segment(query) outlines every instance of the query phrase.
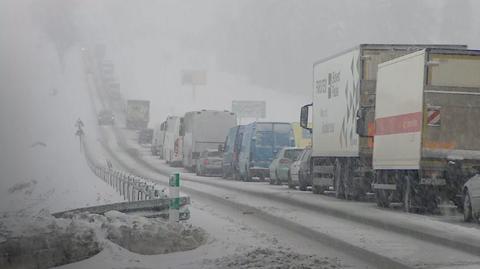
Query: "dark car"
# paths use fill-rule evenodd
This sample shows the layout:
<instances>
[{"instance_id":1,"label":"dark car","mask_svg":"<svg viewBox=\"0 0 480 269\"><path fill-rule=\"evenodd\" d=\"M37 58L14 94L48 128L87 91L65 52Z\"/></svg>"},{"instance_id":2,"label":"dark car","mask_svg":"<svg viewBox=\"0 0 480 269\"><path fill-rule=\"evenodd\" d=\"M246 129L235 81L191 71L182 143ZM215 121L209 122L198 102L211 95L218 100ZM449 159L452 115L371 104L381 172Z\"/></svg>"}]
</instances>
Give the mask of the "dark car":
<instances>
[{"instance_id":1,"label":"dark car","mask_svg":"<svg viewBox=\"0 0 480 269\"><path fill-rule=\"evenodd\" d=\"M293 188L298 185L300 190L304 191L307 190L307 187L312 185L312 179L310 175L310 162L312 150L307 147L290 167L290 173L288 182L289 188Z\"/></svg>"},{"instance_id":2,"label":"dark car","mask_svg":"<svg viewBox=\"0 0 480 269\"><path fill-rule=\"evenodd\" d=\"M207 149L201 153L197 161L196 166L196 174L200 176L222 176L222 162L223 158L222 157L223 153L215 149Z\"/></svg>"},{"instance_id":3,"label":"dark car","mask_svg":"<svg viewBox=\"0 0 480 269\"><path fill-rule=\"evenodd\" d=\"M98 115L98 124L101 125L114 125L115 121L115 118L113 112L109 110L102 110Z\"/></svg>"},{"instance_id":4,"label":"dark car","mask_svg":"<svg viewBox=\"0 0 480 269\"><path fill-rule=\"evenodd\" d=\"M143 129L139 131L138 142L140 144L150 144L152 143L153 135L154 130L152 129Z\"/></svg>"}]
</instances>

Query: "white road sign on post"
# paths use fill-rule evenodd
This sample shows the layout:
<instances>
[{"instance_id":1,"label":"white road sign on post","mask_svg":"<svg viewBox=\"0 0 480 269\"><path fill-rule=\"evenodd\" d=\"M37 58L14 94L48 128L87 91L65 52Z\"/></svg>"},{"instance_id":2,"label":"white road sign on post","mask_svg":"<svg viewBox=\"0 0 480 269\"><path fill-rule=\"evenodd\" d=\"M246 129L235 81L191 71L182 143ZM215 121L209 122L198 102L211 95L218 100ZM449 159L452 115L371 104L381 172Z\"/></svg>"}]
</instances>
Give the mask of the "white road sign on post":
<instances>
[{"instance_id":1,"label":"white road sign on post","mask_svg":"<svg viewBox=\"0 0 480 269\"><path fill-rule=\"evenodd\" d=\"M266 117L266 102L264 101L243 101L236 100L232 101L232 107L231 111L235 113L236 113L237 117L240 118L253 118L257 119Z\"/></svg>"},{"instance_id":2,"label":"white road sign on post","mask_svg":"<svg viewBox=\"0 0 480 269\"><path fill-rule=\"evenodd\" d=\"M192 95L194 102L195 100L195 96L196 86L201 85L206 85L207 83L207 72L204 70L182 70L181 77L181 81L182 85L191 85L192 87Z\"/></svg>"}]
</instances>

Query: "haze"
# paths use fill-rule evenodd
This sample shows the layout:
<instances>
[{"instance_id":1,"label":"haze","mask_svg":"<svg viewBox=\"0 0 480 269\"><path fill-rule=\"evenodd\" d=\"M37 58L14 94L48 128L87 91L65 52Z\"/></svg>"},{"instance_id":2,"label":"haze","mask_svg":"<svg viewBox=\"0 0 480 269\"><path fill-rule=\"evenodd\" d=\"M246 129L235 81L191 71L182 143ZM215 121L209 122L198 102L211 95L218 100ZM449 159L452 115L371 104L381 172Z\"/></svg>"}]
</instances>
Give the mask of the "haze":
<instances>
[{"instance_id":1,"label":"haze","mask_svg":"<svg viewBox=\"0 0 480 269\"><path fill-rule=\"evenodd\" d=\"M45 169L27 147L36 141L46 141L53 145L61 138L66 139L62 145L75 143L72 127L77 117L87 118L91 117L87 99L77 93L84 88L78 55L82 47L90 47L95 44L105 44L108 57L115 65L115 73L125 98L151 99L151 123L158 123L170 114L182 114L187 111L201 108L230 109L232 100L265 100L267 104L267 120L298 121L299 106L311 100L311 66L314 61L361 43L447 43L468 44L470 48L477 48L480 41L478 12L480 5L477 1L388 1L384 0L354 1L281 1L263 0L228 1L222 0L190 1L122 1L38 0L27 1L1 0L0 6L0 143L2 179L18 177L20 170L27 170L36 165L40 171ZM197 99L193 100L190 86L181 84L180 75L183 69L204 69L207 73L207 85L197 87ZM61 99L50 96L51 91L57 92Z\"/></svg>"}]
</instances>

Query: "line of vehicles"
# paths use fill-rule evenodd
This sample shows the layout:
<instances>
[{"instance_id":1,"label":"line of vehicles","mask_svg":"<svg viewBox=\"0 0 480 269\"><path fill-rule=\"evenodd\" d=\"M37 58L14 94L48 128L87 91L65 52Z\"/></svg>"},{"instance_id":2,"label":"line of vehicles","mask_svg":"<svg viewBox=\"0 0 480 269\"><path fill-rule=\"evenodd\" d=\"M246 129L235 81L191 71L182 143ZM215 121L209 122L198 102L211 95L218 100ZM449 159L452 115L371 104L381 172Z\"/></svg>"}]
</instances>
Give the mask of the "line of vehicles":
<instances>
[{"instance_id":1,"label":"line of vehicles","mask_svg":"<svg viewBox=\"0 0 480 269\"><path fill-rule=\"evenodd\" d=\"M183 117L170 116L162 123L155 127L151 147L152 154L159 156L172 166L182 166L191 172L195 172L199 175L214 175L248 181L255 179L262 180L270 179L287 181L289 166L303 149L295 147L294 129L291 123L283 122L256 122L246 125L237 125L237 119L235 114L229 111L201 110L186 113ZM279 163L276 170L278 177L272 178L271 165ZM274 156L280 156L284 157L277 162Z\"/></svg>"},{"instance_id":2,"label":"line of vehicles","mask_svg":"<svg viewBox=\"0 0 480 269\"><path fill-rule=\"evenodd\" d=\"M480 168L480 130L479 126L480 106L480 51L467 49L465 45L377 45L365 44L313 64L313 102L301 108L301 125L313 133L310 170L314 192L333 191L338 198L360 200L372 194L380 207L398 206L413 212L437 212L448 206L463 209L465 220L478 219L480 210L480 182L477 175ZM309 117L313 122L312 128L308 127Z\"/></svg>"},{"instance_id":3,"label":"line of vehicles","mask_svg":"<svg viewBox=\"0 0 480 269\"><path fill-rule=\"evenodd\" d=\"M446 208L457 208L463 211L465 220L480 219L480 128L478 122L480 115L480 51L468 49L465 45L362 44L354 48L317 62L313 63L312 102L300 109L300 123L274 122L255 122L245 125L237 125L236 116L228 111L205 110L189 112L182 116L170 116L152 130L151 143L152 154L159 156L172 166L182 166L200 175L217 175L238 180L268 180L273 184L287 184L292 188L298 186L301 191L311 188L314 193L332 194L341 199L358 200L375 199L379 207L400 207L409 212L439 212ZM129 125L145 130L146 123ZM127 103L127 119L130 110Z\"/></svg>"}]
</instances>

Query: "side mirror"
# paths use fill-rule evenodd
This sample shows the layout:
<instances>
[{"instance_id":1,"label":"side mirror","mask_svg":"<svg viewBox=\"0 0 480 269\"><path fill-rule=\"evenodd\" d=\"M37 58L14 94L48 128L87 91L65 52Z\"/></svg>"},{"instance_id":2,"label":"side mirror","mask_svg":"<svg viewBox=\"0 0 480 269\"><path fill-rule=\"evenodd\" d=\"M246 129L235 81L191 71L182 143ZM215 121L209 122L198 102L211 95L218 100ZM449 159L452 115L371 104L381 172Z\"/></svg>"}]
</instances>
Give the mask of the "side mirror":
<instances>
[{"instance_id":1,"label":"side mirror","mask_svg":"<svg viewBox=\"0 0 480 269\"><path fill-rule=\"evenodd\" d=\"M309 122L309 108L313 106L313 102L312 104L309 104L302 106L301 110L300 119L300 126L304 129L309 130L307 131L312 132L312 128L309 128L308 124Z\"/></svg>"},{"instance_id":2,"label":"side mirror","mask_svg":"<svg viewBox=\"0 0 480 269\"><path fill-rule=\"evenodd\" d=\"M360 136L368 136L368 129L366 125L366 117L367 109L363 107L362 107L358 109L356 116L356 133Z\"/></svg>"}]
</instances>

